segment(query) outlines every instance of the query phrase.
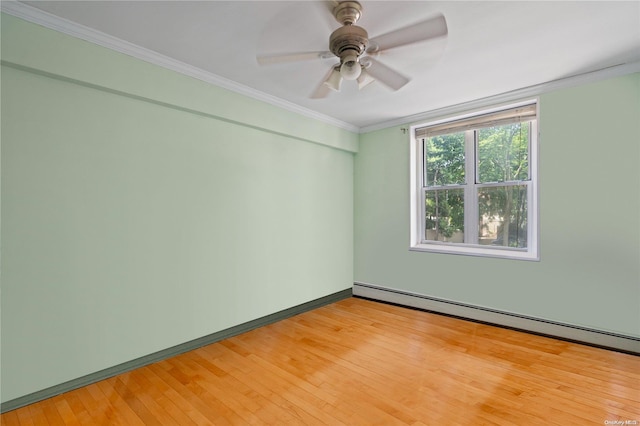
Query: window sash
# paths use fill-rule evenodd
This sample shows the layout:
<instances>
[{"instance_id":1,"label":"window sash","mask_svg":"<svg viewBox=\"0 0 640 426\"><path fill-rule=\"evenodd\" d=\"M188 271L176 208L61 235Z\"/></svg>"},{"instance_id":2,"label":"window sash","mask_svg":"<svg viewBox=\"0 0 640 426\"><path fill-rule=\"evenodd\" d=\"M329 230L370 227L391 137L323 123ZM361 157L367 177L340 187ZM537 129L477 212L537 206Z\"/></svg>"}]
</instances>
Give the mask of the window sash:
<instances>
[{"instance_id":1,"label":"window sash","mask_svg":"<svg viewBox=\"0 0 640 426\"><path fill-rule=\"evenodd\" d=\"M478 195L482 189L487 188L523 186L527 186L527 205L531 208L533 201L533 185L531 180L521 180L517 181L495 182L476 184L462 184L431 186L422 186L420 193L420 225L419 229L420 235L419 242L422 244L453 244L448 242L442 242L426 239L426 228L425 224L426 216L426 198L428 192L461 189L465 190L465 208L464 239L463 243L453 243L469 246L479 246L478 220L479 214L479 210ZM486 246L481 247L488 249L495 249L517 251L527 251L527 248L517 248L500 246L496 247ZM532 213L528 210L527 231L528 237L533 233Z\"/></svg>"},{"instance_id":2,"label":"window sash","mask_svg":"<svg viewBox=\"0 0 640 426\"><path fill-rule=\"evenodd\" d=\"M429 185L427 182L428 178L427 169L427 153L426 144L427 138L432 136L425 137L419 140L421 145L421 153L422 162L421 166L422 172L422 184L425 188L428 187L450 186L463 185L471 183L470 176L476 184L480 184L479 155L479 129L470 129L465 132L465 169L464 182L457 184L456 183L441 185ZM530 160L531 152L533 124L533 120L527 120L527 124L529 128L529 139L527 142L527 155ZM531 180L531 168L527 167L527 179L522 179L521 181ZM485 183L503 183L508 181L496 181L494 182L482 182ZM457 131L453 133L461 133ZM472 158L474 160L466 160ZM512 180L516 182L520 180Z\"/></svg>"}]
</instances>

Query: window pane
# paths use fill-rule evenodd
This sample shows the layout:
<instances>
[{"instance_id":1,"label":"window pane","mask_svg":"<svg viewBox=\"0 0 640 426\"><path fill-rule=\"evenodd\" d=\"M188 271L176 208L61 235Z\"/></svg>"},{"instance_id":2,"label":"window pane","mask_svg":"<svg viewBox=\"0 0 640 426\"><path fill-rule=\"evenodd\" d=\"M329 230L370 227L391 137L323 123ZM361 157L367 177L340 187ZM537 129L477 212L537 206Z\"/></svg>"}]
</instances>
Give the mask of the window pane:
<instances>
[{"instance_id":1,"label":"window pane","mask_svg":"<svg viewBox=\"0 0 640 426\"><path fill-rule=\"evenodd\" d=\"M528 180L529 172L528 168L529 154L529 122L524 122L486 128L478 130L478 183L511 181L518 180Z\"/></svg>"},{"instance_id":2,"label":"window pane","mask_svg":"<svg viewBox=\"0 0 640 426\"><path fill-rule=\"evenodd\" d=\"M425 186L432 186L454 184L463 184L465 181L465 137L464 132L431 137L424 139L425 167Z\"/></svg>"},{"instance_id":3,"label":"window pane","mask_svg":"<svg viewBox=\"0 0 640 426\"><path fill-rule=\"evenodd\" d=\"M455 242L462 243L464 232L464 189L442 189L438 190L429 190L425 191L425 240Z\"/></svg>"},{"instance_id":4,"label":"window pane","mask_svg":"<svg viewBox=\"0 0 640 426\"><path fill-rule=\"evenodd\" d=\"M479 189L478 195L479 205L479 244L488 244L496 246L523 248L527 248L527 185L508 186L484 188Z\"/></svg>"}]
</instances>

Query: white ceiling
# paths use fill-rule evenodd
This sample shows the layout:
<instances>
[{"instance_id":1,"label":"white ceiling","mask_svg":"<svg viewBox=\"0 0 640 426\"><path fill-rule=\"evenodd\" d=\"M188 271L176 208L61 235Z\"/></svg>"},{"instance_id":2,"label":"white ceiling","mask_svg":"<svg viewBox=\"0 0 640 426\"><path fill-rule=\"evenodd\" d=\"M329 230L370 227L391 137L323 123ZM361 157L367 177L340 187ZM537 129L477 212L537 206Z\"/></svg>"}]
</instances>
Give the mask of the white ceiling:
<instances>
[{"instance_id":1,"label":"white ceiling","mask_svg":"<svg viewBox=\"0 0 640 426\"><path fill-rule=\"evenodd\" d=\"M640 1L435 1L363 1L363 15L358 24L366 29L371 37L421 21L441 12L446 17L449 30L448 38L428 41L388 51L378 60L411 78L411 82L395 93L377 81L359 92L353 82L344 82L340 93L332 92L326 99L309 99L310 95L336 60L320 59L314 61L263 66L257 64L255 55L328 50L329 33L340 26L329 12L329 2L300 1L31 1L23 3L145 48L243 86L360 128L512 91L620 64L640 62Z\"/></svg>"}]
</instances>

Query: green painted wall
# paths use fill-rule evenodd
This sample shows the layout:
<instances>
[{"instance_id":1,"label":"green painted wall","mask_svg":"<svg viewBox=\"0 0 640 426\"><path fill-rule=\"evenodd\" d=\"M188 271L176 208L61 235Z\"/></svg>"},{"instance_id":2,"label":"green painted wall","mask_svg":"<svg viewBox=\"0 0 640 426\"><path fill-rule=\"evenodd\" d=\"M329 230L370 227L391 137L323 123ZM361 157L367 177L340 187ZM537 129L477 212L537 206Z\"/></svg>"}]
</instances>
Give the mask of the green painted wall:
<instances>
[{"instance_id":1,"label":"green painted wall","mask_svg":"<svg viewBox=\"0 0 640 426\"><path fill-rule=\"evenodd\" d=\"M358 135L14 18L2 15L1 242L1 398L2 402L348 288L358 281L634 336L640 336L640 141L640 74L546 94L541 97L540 184L541 262L532 262L408 252L409 211L408 140L397 127Z\"/></svg>"},{"instance_id":2,"label":"green painted wall","mask_svg":"<svg viewBox=\"0 0 640 426\"><path fill-rule=\"evenodd\" d=\"M541 95L540 101L540 196L541 262L534 262L462 256L409 251L409 141L399 128L390 128L362 135L355 165L355 281L377 285L572 324L634 336L640 336L640 102L640 73Z\"/></svg>"},{"instance_id":3,"label":"green painted wall","mask_svg":"<svg viewBox=\"0 0 640 426\"><path fill-rule=\"evenodd\" d=\"M2 233L1 370L3 402L352 287L353 277L353 156L359 135L265 104L3 14L2 21L2 123L1 136Z\"/></svg>"}]
</instances>

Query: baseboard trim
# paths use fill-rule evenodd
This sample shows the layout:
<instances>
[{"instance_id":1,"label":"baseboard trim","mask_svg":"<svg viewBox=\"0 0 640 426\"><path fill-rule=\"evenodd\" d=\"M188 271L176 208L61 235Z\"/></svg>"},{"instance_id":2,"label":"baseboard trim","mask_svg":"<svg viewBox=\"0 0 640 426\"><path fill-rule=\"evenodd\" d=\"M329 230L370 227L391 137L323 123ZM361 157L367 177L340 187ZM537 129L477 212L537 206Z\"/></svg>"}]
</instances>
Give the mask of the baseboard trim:
<instances>
[{"instance_id":1,"label":"baseboard trim","mask_svg":"<svg viewBox=\"0 0 640 426\"><path fill-rule=\"evenodd\" d=\"M575 342L633 354L640 355L640 338L636 337L551 321L523 315L447 300L405 291L359 282L355 282L352 295L365 298L414 308L480 322L519 330Z\"/></svg>"},{"instance_id":2,"label":"baseboard trim","mask_svg":"<svg viewBox=\"0 0 640 426\"><path fill-rule=\"evenodd\" d=\"M0 413L4 413L90 384L187 352L282 320L347 298L352 297L352 288L343 290L263 317L199 338L171 347L130 361L93 373L26 395L4 402L0 406Z\"/></svg>"}]
</instances>

